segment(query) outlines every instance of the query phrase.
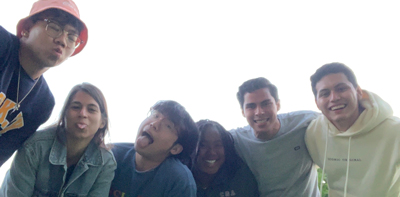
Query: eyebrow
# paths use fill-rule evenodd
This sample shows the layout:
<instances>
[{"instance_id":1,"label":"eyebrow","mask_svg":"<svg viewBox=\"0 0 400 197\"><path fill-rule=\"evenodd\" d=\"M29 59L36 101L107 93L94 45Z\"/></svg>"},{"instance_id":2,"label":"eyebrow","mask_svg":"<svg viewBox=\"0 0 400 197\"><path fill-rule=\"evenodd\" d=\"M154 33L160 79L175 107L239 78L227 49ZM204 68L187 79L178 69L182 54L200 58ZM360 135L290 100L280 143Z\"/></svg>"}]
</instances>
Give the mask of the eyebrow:
<instances>
[{"instance_id":1,"label":"eyebrow","mask_svg":"<svg viewBox=\"0 0 400 197\"><path fill-rule=\"evenodd\" d=\"M79 36L79 34L75 27L74 27L71 25L67 24L63 26L63 29L67 31L69 33L75 34ZM68 25L72 28L68 29L64 28Z\"/></svg>"},{"instance_id":2,"label":"eyebrow","mask_svg":"<svg viewBox=\"0 0 400 197\"><path fill-rule=\"evenodd\" d=\"M46 18L53 22L54 22L59 25L65 30L69 33L77 34L79 36L78 30L71 24L70 24L67 22L59 22L61 21L56 19L58 18L48 17L44 17ZM71 28L66 29L66 27L67 25L71 27Z\"/></svg>"},{"instance_id":3,"label":"eyebrow","mask_svg":"<svg viewBox=\"0 0 400 197\"><path fill-rule=\"evenodd\" d=\"M261 103L271 102L271 99L267 99L260 102ZM256 105L256 103L252 102L254 103L246 103L245 106L252 105Z\"/></svg>"},{"instance_id":4,"label":"eyebrow","mask_svg":"<svg viewBox=\"0 0 400 197\"><path fill-rule=\"evenodd\" d=\"M87 105L90 107L94 107L99 108L99 106L95 104L91 103ZM82 105L82 103L78 101L72 101L71 104L77 104Z\"/></svg>"},{"instance_id":5,"label":"eyebrow","mask_svg":"<svg viewBox=\"0 0 400 197\"><path fill-rule=\"evenodd\" d=\"M343 85L348 86L346 83L340 83L335 86L333 87L336 88Z\"/></svg>"}]
</instances>

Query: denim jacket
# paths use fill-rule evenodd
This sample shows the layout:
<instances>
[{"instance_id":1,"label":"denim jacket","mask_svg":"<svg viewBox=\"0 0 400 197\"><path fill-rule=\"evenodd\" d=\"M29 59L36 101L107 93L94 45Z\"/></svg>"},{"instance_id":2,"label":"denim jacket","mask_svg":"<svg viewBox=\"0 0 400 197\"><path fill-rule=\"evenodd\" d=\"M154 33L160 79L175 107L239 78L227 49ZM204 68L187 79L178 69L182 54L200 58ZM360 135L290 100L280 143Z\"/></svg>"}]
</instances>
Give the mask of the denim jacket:
<instances>
[{"instance_id":1,"label":"denim jacket","mask_svg":"<svg viewBox=\"0 0 400 197\"><path fill-rule=\"evenodd\" d=\"M111 182L114 176L114 171L116 168L116 162L112 152L97 146L92 140L77 164L67 183L65 183L67 168L67 160L66 162L67 153L66 146L62 142L66 141L65 131L63 130L57 134L55 126L45 130L36 132L32 137L27 140L17 153L10 169L7 173L0 191L0 196L9 197L32 197L52 196L63 197L76 197L91 196L95 197L108 196Z\"/></svg>"}]
</instances>

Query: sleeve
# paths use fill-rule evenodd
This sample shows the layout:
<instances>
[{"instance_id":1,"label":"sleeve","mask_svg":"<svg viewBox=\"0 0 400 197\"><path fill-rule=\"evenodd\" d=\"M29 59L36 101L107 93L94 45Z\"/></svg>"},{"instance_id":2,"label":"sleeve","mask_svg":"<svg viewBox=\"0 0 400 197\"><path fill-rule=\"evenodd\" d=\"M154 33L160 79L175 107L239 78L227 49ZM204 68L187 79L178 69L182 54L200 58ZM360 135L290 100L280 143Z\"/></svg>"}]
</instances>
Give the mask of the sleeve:
<instances>
[{"instance_id":1,"label":"sleeve","mask_svg":"<svg viewBox=\"0 0 400 197\"><path fill-rule=\"evenodd\" d=\"M7 55L7 51L9 51L12 45L13 39L11 34L5 29L1 26L0 27L0 66L3 66L3 62Z\"/></svg>"},{"instance_id":2,"label":"sleeve","mask_svg":"<svg viewBox=\"0 0 400 197\"><path fill-rule=\"evenodd\" d=\"M109 196L109 194L111 183L114 177L114 172L117 166L117 164L114 158L114 156L111 156L105 163L102 170L96 179L94 183L87 196L90 197L100 197L104 196L105 197Z\"/></svg>"},{"instance_id":3,"label":"sleeve","mask_svg":"<svg viewBox=\"0 0 400 197\"><path fill-rule=\"evenodd\" d=\"M7 173L5 178L1 189L0 196L9 197L28 197L32 196L34 190L34 186L36 181L36 174L39 164L37 156L29 145L25 145L19 149L14 159L10 169Z\"/></svg>"},{"instance_id":4,"label":"sleeve","mask_svg":"<svg viewBox=\"0 0 400 197\"><path fill-rule=\"evenodd\" d=\"M321 163L318 157L318 153L317 141L317 136L318 134L316 132L317 129L322 129L316 127L316 121L318 120L313 120L308 127L305 133L305 141L306 147L314 163L320 167L324 167L320 165L322 164ZM325 147L324 148L325 150Z\"/></svg>"},{"instance_id":5,"label":"sleeve","mask_svg":"<svg viewBox=\"0 0 400 197\"><path fill-rule=\"evenodd\" d=\"M247 168L247 172L248 176L246 177L248 177L246 182L245 183L246 187L245 185L244 188L248 188L249 189L248 193L250 197L257 197L261 196L259 194L258 185L255 179L253 174L252 173L249 168Z\"/></svg>"},{"instance_id":6,"label":"sleeve","mask_svg":"<svg viewBox=\"0 0 400 197\"><path fill-rule=\"evenodd\" d=\"M238 186L243 189L247 191L245 191L246 196L253 197L259 197L260 195L259 196L258 184L253 174L247 165L242 161L240 163L241 166L239 170L240 170L240 173L238 173L239 176L236 175L235 178L241 179L236 182L239 182L244 183Z\"/></svg>"}]
</instances>

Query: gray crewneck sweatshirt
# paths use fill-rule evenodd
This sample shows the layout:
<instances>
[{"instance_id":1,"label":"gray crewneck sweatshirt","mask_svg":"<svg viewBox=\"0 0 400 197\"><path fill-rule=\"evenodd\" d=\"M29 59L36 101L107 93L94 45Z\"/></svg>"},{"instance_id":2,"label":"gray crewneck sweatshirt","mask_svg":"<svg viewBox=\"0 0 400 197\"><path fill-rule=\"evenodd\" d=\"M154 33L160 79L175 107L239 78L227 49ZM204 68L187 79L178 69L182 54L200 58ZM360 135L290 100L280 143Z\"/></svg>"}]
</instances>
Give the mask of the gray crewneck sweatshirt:
<instances>
[{"instance_id":1,"label":"gray crewneck sweatshirt","mask_svg":"<svg viewBox=\"0 0 400 197\"><path fill-rule=\"evenodd\" d=\"M261 196L283 196L287 197L294 196L298 197L301 196L319 196L317 184L317 173L316 168L307 150L304 139L305 132L309 123L320 114L310 111L297 111L292 113L278 114L278 118L281 124L279 131L271 140L265 141L260 140L255 137L253 130L250 126L236 129L230 131L234 137L235 143L235 147L242 159L247 163L257 180Z\"/></svg>"}]
</instances>

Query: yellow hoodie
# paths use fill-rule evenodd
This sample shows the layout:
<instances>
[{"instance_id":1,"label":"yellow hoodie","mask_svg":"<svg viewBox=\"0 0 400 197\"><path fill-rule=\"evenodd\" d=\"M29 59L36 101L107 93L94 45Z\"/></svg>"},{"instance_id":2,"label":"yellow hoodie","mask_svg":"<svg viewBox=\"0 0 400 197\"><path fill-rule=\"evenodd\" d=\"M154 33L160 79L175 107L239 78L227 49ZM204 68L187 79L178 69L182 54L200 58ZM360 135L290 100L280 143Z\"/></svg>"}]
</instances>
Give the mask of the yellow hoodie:
<instances>
[{"instance_id":1,"label":"yellow hoodie","mask_svg":"<svg viewBox=\"0 0 400 197\"><path fill-rule=\"evenodd\" d=\"M376 197L389 196L400 196L400 119L393 116L393 112L389 104L384 101L375 94L364 90L361 104L365 109L353 125L346 132L340 132L323 114L311 122L306 132L305 141L310 154L314 162L326 173L329 189L329 197L344 196Z\"/></svg>"}]
</instances>

